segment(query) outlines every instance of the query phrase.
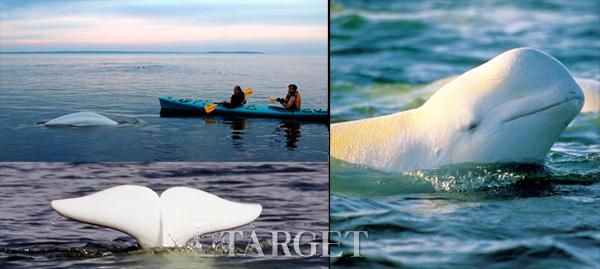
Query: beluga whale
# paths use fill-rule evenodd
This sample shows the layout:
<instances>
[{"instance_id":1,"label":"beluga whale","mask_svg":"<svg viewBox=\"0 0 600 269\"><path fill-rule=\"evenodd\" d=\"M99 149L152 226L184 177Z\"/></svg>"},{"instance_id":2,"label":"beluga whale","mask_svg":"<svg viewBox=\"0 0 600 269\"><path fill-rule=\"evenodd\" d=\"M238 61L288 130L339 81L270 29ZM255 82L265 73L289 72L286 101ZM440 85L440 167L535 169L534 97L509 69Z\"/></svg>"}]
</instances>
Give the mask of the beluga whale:
<instances>
[{"instance_id":1,"label":"beluga whale","mask_svg":"<svg viewBox=\"0 0 600 269\"><path fill-rule=\"evenodd\" d=\"M101 126L115 126L120 124L117 121L95 112L78 112L65 115L54 119L38 123L47 126L69 126L78 127Z\"/></svg>"},{"instance_id":2,"label":"beluga whale","mask_svg":"<svg viewBox=\"0 0 600 269\"><path fill-rule=\"evenodd\" d=\"M165 247L182 247L195 236L226 230L246 225L258 218L262 210L262 205L254 203L242 203L226 200L215 195L198 189L187 187L172 187L163 192L160 196L150 188L136 185L121 185L97 192L83 197L55 200L51 202L52 208L62 216L78 221L110 228L121 231L135 238L142 248Z\"/></svg>"},{"instance_id":3,"label":"beluga whale","mask_svg":"<svg viewBox=\"0 0 600 269\"><path fill-rule=\"evenodd\" d=\"M580 111L584 102L584 94L569 72L558 60L539 50L531 48L517 48L505 52L455 78L433 94L423 105L418 108L383 116L333 124L331 126L331 156L342 161L391 172L431 169L446 165L465 163L500 163L507 162L538 163L542 161L560 134Z\"/></svg>"}]
</instances>

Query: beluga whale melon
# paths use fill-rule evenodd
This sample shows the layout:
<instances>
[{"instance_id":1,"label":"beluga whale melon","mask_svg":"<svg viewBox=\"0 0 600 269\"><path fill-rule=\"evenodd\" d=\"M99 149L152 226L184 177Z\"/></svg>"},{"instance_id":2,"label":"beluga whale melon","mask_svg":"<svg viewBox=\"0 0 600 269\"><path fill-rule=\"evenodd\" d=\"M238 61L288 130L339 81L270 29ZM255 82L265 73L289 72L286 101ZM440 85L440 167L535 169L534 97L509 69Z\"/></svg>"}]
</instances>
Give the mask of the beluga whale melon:
<instances>
[{"instance_id":1,"label":"beluga whale melon","mask_svg":"<svg viewBox=\"0 0 600 269\"><path fill-rule=\"evenodd\" d=\"M583 107L580 112L583 113L595 113L600 112L600 81L594 79L578 77L573 77L581 89L583 93L584 97L584 102ZM459 76L456 75L439 79L418 89L414 94L420 98L427 99L434 93L441 88L454 79Z\"/></svg>"},{"instance_id":2,"label":"beluga whale melon","mask_svg":"<svg viewBox=\"0 0 600 269\"><path fill-rule=\"evenodd\" d=\"M418 108L384 116L331 124L331 157L344 161L386 171L404 171L430 169L446 165L465 163L491 163L512 162L535 163L542 161L561 133L582 108L584 97L582 91L567 69L557 60L544 52L531 48L520 48L507 51L452 80L432 95L423 105Z\"/></svg>"}]
</instances>

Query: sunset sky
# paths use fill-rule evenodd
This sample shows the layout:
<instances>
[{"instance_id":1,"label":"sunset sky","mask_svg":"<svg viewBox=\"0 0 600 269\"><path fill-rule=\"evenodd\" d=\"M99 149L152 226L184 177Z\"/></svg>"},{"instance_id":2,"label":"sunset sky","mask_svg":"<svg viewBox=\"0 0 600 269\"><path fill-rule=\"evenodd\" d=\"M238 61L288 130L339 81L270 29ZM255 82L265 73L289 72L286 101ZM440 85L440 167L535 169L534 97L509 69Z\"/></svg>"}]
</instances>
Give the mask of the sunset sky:
<instances>
[{"instance_id":1,"label":"sunset sky","mask_svg":"<svg viewBox=\"0 0 600 269\"><path fill-rule=\"evenodd\" d=\"M328 5L326 0L285 1L76 1L34 1L0 0L0 51L113 50L144 51L185 51L198 52L214 50L229 50L257 51L275 54L327 54L327 11Z\"/></svg>"}]
</instances>

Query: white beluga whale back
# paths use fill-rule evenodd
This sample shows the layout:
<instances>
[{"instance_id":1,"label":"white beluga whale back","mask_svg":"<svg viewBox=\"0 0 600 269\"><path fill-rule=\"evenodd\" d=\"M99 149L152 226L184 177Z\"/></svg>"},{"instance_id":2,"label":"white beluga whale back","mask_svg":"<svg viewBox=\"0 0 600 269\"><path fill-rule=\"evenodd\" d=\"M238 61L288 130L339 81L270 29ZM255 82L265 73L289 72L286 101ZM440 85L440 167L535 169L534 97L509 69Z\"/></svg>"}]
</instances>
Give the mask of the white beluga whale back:
<instances>
[{"instance_id":1,"label":"white beluga whale back","mask_svg":"<svg viewBox=\"0 0 600 269\"><path fill-rule=\"evenodd\" d=\"M577 82L582 89L585 97L585 102L581 111L582 112L600 112L600 81L592 79L575 78Z\"/></svg>"},{"instance_id":2,"label":"white beluga whale back","mask_svg":"<svg viewBox=\"0 0 600 269\"><path fill-rule=\"evenodd\" d=\"M195 236L239 227L254 221L260 214L262 210L261 204L232 202L201 190L187 187L175 187L167 189L160 196L152 190L146 187L133 185L122 185L78 198L55 200L51 202L51 206L61 215L77 221L98 225L118 230L128 234L135 238L142 248L159 247L178 247L185 246L187 242Z\"/></svg>"},{"instance_id":3,"label":"white beluga whale back","mask_svg":"<svg viewBox=\"0 0 600 269\"><path fill-rule=\"evenodd\" d=\"M520 48L507 51L452 80L435 93L419 108L384 116L334 124L331 127L331 156L350 163L363 165L386 171L404 171L433 168L445 165L464 163L521 162L539 162L543 159L560 134L581 109L584 99L580 88L566 68L554 58L538 50L529 48Z\"/></svg>"},{"instance_id":4,"label":"white beluga whale back","mask_svg":"<svg viewBox=\"0 0 600 269\"><path fill-rule=\"evenodd\" d=\"M78 112L76 113L69 114L47 121L42 123L43 125L48 126L73 126L77 127L98 126L115 126L119 124L118 122L111 119L103 115L93 112Z\"/></svg>"}]
</instances>

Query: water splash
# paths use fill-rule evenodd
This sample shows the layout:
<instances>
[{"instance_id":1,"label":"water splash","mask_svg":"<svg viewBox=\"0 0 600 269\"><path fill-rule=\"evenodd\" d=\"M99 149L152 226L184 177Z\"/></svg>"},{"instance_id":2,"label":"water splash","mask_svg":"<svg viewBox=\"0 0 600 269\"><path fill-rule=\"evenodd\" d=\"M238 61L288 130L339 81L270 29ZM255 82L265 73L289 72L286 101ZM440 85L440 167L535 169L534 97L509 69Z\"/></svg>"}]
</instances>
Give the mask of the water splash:
<instances>
[{"instance_id":1,"label":"water splash","mask_svg":"<svg viewBox=\"0 0 600 269\"><path fill-rule=\"evenodd\" d=\"M362 196L386 196L407 193L420 193L443 192L457 193L462 192L496 191L517 186L527 185L532 188L553 183L568 184L589 184L600 181L600 173L592 173L577 171L567 171L555 168L552 162L548 165L524 164L513 163L501 164L467 164L451 165L429 170L419 170L407 172L391 173L384 172L332 159L332 166L331 188L333 192Z\"/></svg>"},{"instance_id":2,"label":"water splash","mask_svg":"<svg viewBox=\"0 0 600 269\"><path fill-rule=\"evenodd\" d=\"M50 220L50 225L46 226L46 230L49 231L51 231L56 225L58 220L63 220L67 219L62 216L58 215L54 217Z\"/></svg>"},{"instance_id":3,"label":"water splash","mask_svg":"<svg viewBox=\"0 0 600 269\"><path fill-rule=\"evenodd\" d=\"M422 171L404 172L403 175L423 180L432 184L436 191L449 192L465 192L499 188L514 184L535 174L544 172L543 167L533 165L511 164L493 165L495 164L462 164L442 167L437 169Z\"/></svg>"}]
</instances>

